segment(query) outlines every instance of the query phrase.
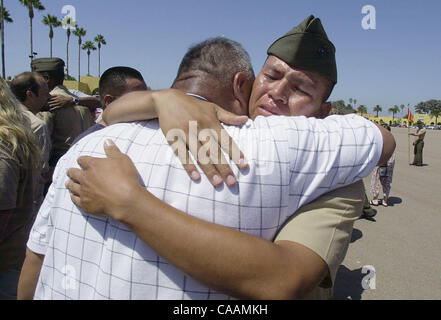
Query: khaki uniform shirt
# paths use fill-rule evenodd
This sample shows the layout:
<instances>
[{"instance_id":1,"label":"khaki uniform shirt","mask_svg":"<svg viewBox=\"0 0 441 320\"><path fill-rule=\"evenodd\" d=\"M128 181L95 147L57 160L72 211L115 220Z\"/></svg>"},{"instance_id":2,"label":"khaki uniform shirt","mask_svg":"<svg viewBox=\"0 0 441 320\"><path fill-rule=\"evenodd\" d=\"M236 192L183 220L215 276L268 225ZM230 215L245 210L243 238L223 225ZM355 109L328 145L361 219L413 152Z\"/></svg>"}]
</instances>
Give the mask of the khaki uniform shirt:
<instances>
[{"instance_id":1,"label":"khaki uniform shirt","mask_svg":"<svg viewBox=\"0 0 441 320\"><path fill-rule=\"evenodd\" d=\"M36 136L39 144L40 150L42 151L43 161L43 167L41 172L44 173L48 172L50 168L49 165L49 160L51 148L52 147L50 135L47 128L45 122L36 116L30 111L24 109L23 112L30 122L31 129ZM37 213L44 199L44 189L45 183L44 179L40 176L36 184L34 203L35 207L35 212Z\"/></svg>"},{"instance_id":2,"label":"khaki uniform shirt","mask_svg":"<svg viewBox=\"0 0 441 320\"><path fill-rule=\"evenodd\" d=\"M418 129L416 134L420 135L417 137L416 138L415 142L420 141L424 141L425 136L426 132L426 129L424 129L426 128Z\"/></svg>"},{"instance_id":3,"label":"khaki uniform shirt","mask_svg":"<svg viewBox=\"0 0 441 320\"><path fill-rule=\"evenodd\" d=\"M23 110L23 112L30 122L31 129L36 136L41 150L43 155L43 168L42 172L46 172L49 171L49 164L48 164L50 153L52 147L51 138L47 127L44 121L37 117L32 112L27 110Z\"/></svg>"},{"instance_id":4,"label":"khaki uniform shirt","mask_svg":"<svg viewBox=\"0 0 441 320\"><path fill-rule=\"evenodd\" d=\"M52 150L51 154L50 165L54 167L59 158L61 158L70 147L77 136L86 130L95 123L92 115L88 108L81 106L76 106L74 107L62 108L52 112L40 112L38 115L46 124L51 135L52 141ZM50 95L59 95L75 97L65 86L58 86L51 91Z\"/></svg>"},{"instance_id":5,"label":"khaki uniform shirt","mask_svg":"<svg viewBox=\"0 0 441 320\"><path fill-rule=\"evenodd\" d=\"M305 299L332 299L333 295L333 287L338 269L345 257L351 238L354 223L360 216L362 212L365 190L363 181L359 181L351 185L330 192L320 197L313 202L299 209L288 221L276 237L274 241L287 240L292 241L300 244L312 250L318 255L327 263L329 270L329 277L325 279L322 283L306 296Z\"/></svg>"}]
</instances>

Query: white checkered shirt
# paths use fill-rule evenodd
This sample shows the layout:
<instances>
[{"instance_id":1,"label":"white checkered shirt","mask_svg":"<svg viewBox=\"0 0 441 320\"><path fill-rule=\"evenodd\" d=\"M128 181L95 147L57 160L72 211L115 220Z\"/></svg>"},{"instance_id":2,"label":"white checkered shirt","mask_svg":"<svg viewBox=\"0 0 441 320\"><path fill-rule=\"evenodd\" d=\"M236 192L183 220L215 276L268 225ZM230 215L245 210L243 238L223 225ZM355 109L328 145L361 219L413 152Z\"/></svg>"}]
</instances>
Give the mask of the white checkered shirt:
<instances>
[{"instance_id":1,"label":"white checkered shirt","mask_svg":"<svg viewBox=\"0 0 441 320\"><path fill-rule=\"evenodd\" d=\"M44 202L31 232L28 244L29 249L45 256L35 295L35 299L224 299L229 297L213 291L189 277L165 261L125 226L109 218L94 217L86 214L74 205L65 186L67 168L78 167L76 161L79 156L86 155L104 158L103 142L110 137L135 163L144 186L158 198L195 217L267 239L272 240L280 226L300 207L332 189L347 185L368 175L378 162L382 148L382 139L380 131L373 123L355 115L343 116L331 116L324 120L301 117L259 117L240 128L236 127L225 127L243 151L250 165L249 170L239 172L234 165L233 169L238 179L238 184L231 189L224 185L215 189L204 175L199 182L192 182L165 139L157 121L113 125L83 138L59 161L54 176L54 181Z\"/></svg>"}]
</instances>

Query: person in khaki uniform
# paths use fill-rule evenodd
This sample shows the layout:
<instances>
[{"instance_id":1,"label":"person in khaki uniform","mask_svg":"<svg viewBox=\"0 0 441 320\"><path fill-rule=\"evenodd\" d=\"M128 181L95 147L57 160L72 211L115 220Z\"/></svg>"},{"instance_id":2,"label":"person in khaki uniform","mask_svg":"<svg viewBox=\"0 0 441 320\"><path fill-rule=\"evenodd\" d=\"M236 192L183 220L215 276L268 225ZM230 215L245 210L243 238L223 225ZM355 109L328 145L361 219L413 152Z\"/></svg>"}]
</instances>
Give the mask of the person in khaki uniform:
<instances>
[{"instance_id":1,"label":"person in khaki uniform","mask_svg":"<svg viewBox=\"0 0 441 320\"><path fill-rule=\"evenodd\" d=\"M36 114L42 110L46 105L51 96L50 95L46 81L37 73L25 72L18 75L11 81L10 86L13 93L22 104L23 112L30 122L31 128L38 140L43 156L43 163L42 174L37 187L35 202L35 212L37 212L44 198L44 185L48 179L48 174L50 170L49 165L49 160L51 148L52 147L50 134L44 121L37 117Z\"/></svg>"},{"instance_id":2,"label":"person in khaki uniform","mask_svg":"<svg viewBox=\"0 0 441 320\"><path fill-rule=\"evenodd\" d=\"M72 107L59 108L53 111L48 111L40 112L38 115L46 124L52 139L52 149L49 164L52 168L70 147L75 138L94 124L94 117L88 107L80 106L78 97L73 94L63 85L64 77L64 60L57 58L42 58L33 60L31 64L32 71L40 74L45 78L52 96L63 96L69 98L68 100L77 104Z\"/></svg>"},{"instance_id":3,"label":"person in khaki uniform","mask_svg":"<svg viewBox=\"0 0 441 320\"><path fill-rule=\"evenodd\" d=\"M333 299L333 289L337 272L346 255L351 238L354 222L360 218L363 208L365 193L365 188L362 180L353 184L328 193L298 210L282 228L275 238L274 242L286 240L298 243L315 252L327 265L329 273L320 284L316 286L302 298L309 300Z\"/></svg>"},{"instance_id":4,"label":"person in khaki uniform","mask_svg":"<svg viewBox=\"0 0 441 320\"><path fill-rule=\"evenodd\" d=\"M412 164L410 165L421 166L423 165L423 156L424 140L426 132L426 130L423 126L422 120L421 122L420 119L417 123L418 129L416 133L415 134L411 133L409 133L409 135L417 137L413 144L414 146L414 160Z\"/></svg>"}]
</instances>

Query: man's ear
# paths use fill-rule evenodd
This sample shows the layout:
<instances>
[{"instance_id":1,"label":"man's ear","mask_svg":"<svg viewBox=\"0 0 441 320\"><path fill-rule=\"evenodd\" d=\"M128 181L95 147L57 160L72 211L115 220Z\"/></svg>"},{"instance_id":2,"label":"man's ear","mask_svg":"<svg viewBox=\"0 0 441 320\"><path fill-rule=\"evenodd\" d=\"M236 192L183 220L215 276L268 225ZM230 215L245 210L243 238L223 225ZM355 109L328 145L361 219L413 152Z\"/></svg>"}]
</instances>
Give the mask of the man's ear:
<instances>
[{"instance_id":1,"label":"man's ear","mask_svg":"<svg viewBox=\"0 0 441 320\"><path fill-rule=\"evenodd\" d=\"M234 98L240 103L241 114L248 115L248 106L249 100L251 93L253 82L252 80L248 79L247 75L243 72L239 72L235 74L233 82L233 92Z\"/></svg>"},{"instance_id":2,"label":"man's ear","mask_svg":"<svg viewBox=\"0 0 441 320\"><path fill-rule=\"evenodd\" d=\"M35 97L35 93L30 90L27 90L26 93L26 99L31 99Z\"/></svg>"},{"instance_id":3,"label":"man's ear","mask_svg":"<svg viewBox=\"0 0 441 320\"><path fill-rule=\"evenodd\" d=\"M107 94L106 94L103 99L104 107L106 107L115 100L115 97L111 95Z\"/></svg>"},{"instance_id":4,"label":"man's ear","mask_svg":"<svg viewBox=\"0 0 441 320\"><path fill-rule=\"evenodd\" d=\"M323 119L327 117L329 114L332 108L332 106L330 102L323 102L321 106L321 110L320 113L319 118Z\"/></svg>"}]
</instances>

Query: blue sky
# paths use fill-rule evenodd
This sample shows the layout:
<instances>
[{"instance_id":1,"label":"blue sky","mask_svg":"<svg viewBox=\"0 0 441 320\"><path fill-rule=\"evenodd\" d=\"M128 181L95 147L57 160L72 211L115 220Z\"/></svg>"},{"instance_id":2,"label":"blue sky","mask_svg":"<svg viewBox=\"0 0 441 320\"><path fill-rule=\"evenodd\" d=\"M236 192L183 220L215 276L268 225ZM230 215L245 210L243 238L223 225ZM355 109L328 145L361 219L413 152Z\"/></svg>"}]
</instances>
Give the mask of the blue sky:
<instances>
[{"instance_id":1,"label":"blue sky","mask_svg":"<svg viewBox=\"0 0 441 320\"><path fill-rule=\"evenodd\" d=\"M189 46L212 36L224 36L240 42L249 53L257 74L266 59L266 50L271 43L303 20L310 14L320 17L329 37L337 49L339 80L330 100L356 98L358 104L365 104L370 112L377 103L383 108L385 116L389 107L402 104L413 106L419 102L431 99L441 99L441 0L334 0L274 0L270 1L254 0L165 0L161 1L141 0L40 0L47 9L42 12L37 12L34 21L34 51L38 52L38 57L49 57L49 28L42 24L43 15L51 14L63 17L61 10L66 5L75 6L77 23L88 31L85 40L92 40L99 33L103 34L108 44L102 49L101 70L117 65L131 66L141 71L150 87L160 89L169 87L174 79L179 63ZM12 76L30 69L29 21L27 10L16 0L3 0L15 23L5 25L7 76ZM376 10L376 30L363 30L361 23L364 16L361 11L364 5L373 5ZM66 31L59 27L55 30L54 45L54 55L66 59ZM70 47L70 73L77 78L78 50L77 37L72 37ZM98 56L96 50L91 57L91 75L98 75ZM87 71L87 55L83 50L81 58L83 76Z\"/></svg>"}]
</instances>

